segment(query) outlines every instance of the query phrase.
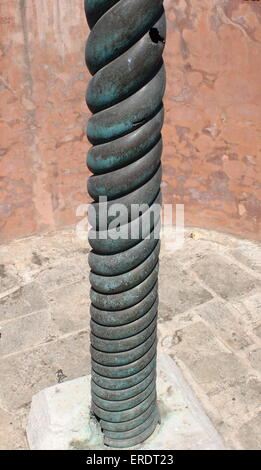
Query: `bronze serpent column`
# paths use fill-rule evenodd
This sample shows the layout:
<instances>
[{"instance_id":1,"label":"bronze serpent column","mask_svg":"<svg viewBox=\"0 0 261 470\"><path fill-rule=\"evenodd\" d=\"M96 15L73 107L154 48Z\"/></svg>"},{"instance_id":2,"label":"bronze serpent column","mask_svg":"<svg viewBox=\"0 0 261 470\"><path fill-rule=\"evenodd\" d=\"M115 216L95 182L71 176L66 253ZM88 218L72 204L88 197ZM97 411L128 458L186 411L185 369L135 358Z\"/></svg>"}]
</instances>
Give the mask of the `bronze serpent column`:
<instances>
[{"instance_id":1,"label":"bronze serpent column","mask_svg":"<svg viewBox=\"0 0 261 470\"><path fill-rule=\"evenodd\" d=\"M91 294L92 410L99 422L104 435L104 444L113 447L130 447L141 443L153 433L159 421L159 416L156 399L156 368L159 252L160 248L161 168L162 139L161 132L164 117L162 100L165 88L165 73L162 57L165 42L166 28L163 0L85 0L85 10L90 32L86 45L86 63L92 77L86 92L86 102L93 115L88 122L87 136L92 145L87 156L87 166L93 174L88 181L88 190L93 200L89 213L89 221L92 227L89 233L89 239L92 250L89 254ZM120 225L126 235L119 238L114 236ZM125 207L125 214L116 217L117 207ZM133 207L147 208L133 212Z\"/></svg>"}]
</instances>

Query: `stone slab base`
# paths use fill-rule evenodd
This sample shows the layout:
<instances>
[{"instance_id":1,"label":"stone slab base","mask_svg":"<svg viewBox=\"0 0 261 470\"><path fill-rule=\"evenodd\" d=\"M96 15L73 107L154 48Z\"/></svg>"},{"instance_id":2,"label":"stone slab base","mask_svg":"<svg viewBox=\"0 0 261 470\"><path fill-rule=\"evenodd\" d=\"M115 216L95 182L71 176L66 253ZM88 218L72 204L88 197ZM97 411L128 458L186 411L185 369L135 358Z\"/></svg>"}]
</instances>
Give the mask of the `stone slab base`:
<instances>
[{"instance_id":1,"label":"stone slab base","mask_svg":"<svg viewBox=\"0 0 261 470\"><path fill-rule=\"evenodd\" d=\"M30 450L92 449L109 449L103 445L103 436L95 419L90 416L91 399L90 394L90 375L62 383L45 389L33 396L27 429L27 434ZM175 450L221 450L225 449L223 442L174 361L167 355L162 354L158 356L157 374L158 372L157 387L158 401L161 417L161 424L146 442L132 449Z\"/></svg>"}]
</instances>

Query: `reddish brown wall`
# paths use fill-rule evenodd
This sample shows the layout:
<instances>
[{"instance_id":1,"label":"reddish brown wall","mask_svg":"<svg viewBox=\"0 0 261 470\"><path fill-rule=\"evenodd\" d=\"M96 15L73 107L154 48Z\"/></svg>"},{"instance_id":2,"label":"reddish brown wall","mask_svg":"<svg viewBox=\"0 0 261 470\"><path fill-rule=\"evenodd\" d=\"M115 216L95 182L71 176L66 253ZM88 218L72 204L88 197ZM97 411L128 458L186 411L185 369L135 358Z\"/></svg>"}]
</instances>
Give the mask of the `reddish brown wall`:
<instances>
[{"instance_id":1,"label":"reddish brown wall","mask_svg":"<svg viewBox=\"0 0 261 470\"><path fill-rule=\"evenodd\" d=\"M168 83L165 104L166 108L163 188L166 202L185 203L185 224L217 229L257 239L260 215L258 204L258 164L257 156L260 151L261 93L260 79L261 59L261 2L241 0L165 0L168 19L168 38L165 56L168 75ZM89 77L84 64L84 42L88 32L83 12L83 0L1 0L0 7L1 60L2 76L0 85L1 179L0 215L1 219L1 241L71 225L76 222L75 209L81 203L87 201L85 155L88 145L83 131L89 114L84 102L84 92Z\"/></svg>"}]
</instances>

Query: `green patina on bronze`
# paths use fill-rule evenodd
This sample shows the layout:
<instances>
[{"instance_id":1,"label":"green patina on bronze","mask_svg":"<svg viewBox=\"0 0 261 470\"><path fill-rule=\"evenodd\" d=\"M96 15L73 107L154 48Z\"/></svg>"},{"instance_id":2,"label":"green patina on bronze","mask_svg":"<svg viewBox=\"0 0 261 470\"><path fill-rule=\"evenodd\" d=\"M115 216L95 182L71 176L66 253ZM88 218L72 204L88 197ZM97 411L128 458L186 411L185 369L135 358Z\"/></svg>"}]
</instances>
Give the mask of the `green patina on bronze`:
<instances>
[{"instance_id":1,"label":"green patina on bronze","mask_svg":"<svg viewBox=\"0 0 261 470\"><path fill-rule=\"evenodd\" d=\"M114 447L130 447L141 443L151 435L159 421L156 397L156 368L157 332L160 213L162 201L160 187L162 174L161 163L162 144L161 133L164 117L162 101L165 88L165 71L162 59L166 33L166 23L162 0L85 0L85 11L91 31L86 44L86 64L93 76L86 91L86 103L93 114L87 126L87 137L93 145L87 154L87 165L93 174L88 180L88 192L93 199L88 216L92 228L89 233L89 240L92 250L89 255L91 292L91 306L92 410L99 421L104 434L104 444ZM115 211L115 204L124 207L124 211ZM136 212L132 210L135 205L141 209ZM100 201L99 197L106 197L107 201Z\"/></svg>"}]
</instances>

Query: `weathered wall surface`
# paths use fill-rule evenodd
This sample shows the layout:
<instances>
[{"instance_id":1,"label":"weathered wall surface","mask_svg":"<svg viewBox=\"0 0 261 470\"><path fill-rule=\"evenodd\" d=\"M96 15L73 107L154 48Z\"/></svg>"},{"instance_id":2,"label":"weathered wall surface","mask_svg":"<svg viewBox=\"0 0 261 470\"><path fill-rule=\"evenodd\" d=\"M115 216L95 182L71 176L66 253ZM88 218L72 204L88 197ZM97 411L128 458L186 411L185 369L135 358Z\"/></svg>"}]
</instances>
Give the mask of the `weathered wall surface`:
<instances>
[{"instance_id":1,"label":"weathered wall surface","mask_svg":"<svg viewBox=\"0 0 261 470\"><path fill-rule=\"evenodd\" d=\"M23 236L35 232L46 231L76 223L75 208L87 199L85 182L87 174L85 163L85 154L87 146L84 130L87 119L87 110L84 100L84 95L88 77L84 62L84 42L87 35L87 29L81 1L67 0L1 0L1 60L3 71L1 86L1 165L2 188L1 195L1 230L3 239Z\"/></svg>"},{"instance_id":2,"label":"weathered wall surface","mask_svg":"<svg viewBox=\"0 0 261 470\"><path fill-rule=\"evenodd\" d=\"M168 74L168 83L165 101L166 117L164 132L165 148L163 158L164 168L163 187L166 203L185 203L185 224L213 228L256 239L260 237L260 193L260 169L261 103L260 71L261 67L261 2L241 0L165 0L168 19L168 38L165 56ZM84 131L89 114L84 101L85 88L89 78L84 62L84 42L88 32L83 12L83 0L1 0L0 7L1 63L2 75L0 84L1 182L0 219L1 241L75 224L78 219L75 214L77 205L87 202L85 155L88 146Z\"/></svg>"},{"instance_id":3,"label":"weathered wall surface","mask_svg":"<svg viewBox=\"0 0 261 470\"><path fill-rule=\"evenodd\" d=\"M185 203L186 223L227 231L247 237L260 238L260 215L261 92L260 78L261 62L261 2L241 0L166 0L169 25L168 45L165 58L168 70L168 86L165 103L166 109L164 168L164 179L167 184L165 190L166 198Z\"/></svg>"}]
</instances>

